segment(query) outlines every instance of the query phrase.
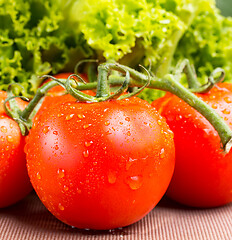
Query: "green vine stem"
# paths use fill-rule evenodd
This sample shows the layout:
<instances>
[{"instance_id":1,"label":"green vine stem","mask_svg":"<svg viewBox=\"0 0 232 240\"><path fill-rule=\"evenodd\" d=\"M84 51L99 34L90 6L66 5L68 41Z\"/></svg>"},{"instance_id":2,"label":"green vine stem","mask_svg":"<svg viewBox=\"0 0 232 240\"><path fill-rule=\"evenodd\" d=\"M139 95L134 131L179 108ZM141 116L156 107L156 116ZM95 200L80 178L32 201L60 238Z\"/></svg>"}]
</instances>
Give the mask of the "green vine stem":
<instances>
[{"instance_id":1,"label":"green vine stem","mask_svg":"<svg viewBox=\"0 0 232 240\"><path fill-rule=\"evenodd\" d=\"M187 89L176 80L174 75L168 74L161 78L151 77L149 88L159 89L160 90L167 91L177 96L183 100L195 109L205 117L212 125L218 133L220 137L223 148L225 153L229 152L232 146L232 132L230 128L223 119L218 115L216 111L203 101L194 94ZM132 78L131 83L132 85L140 87L146 82L148 81L148 76L136 71L136 70L124 66L124 69L129 72ZM105 68L115 70L122 72L122 67L118 64L112 64L108 63Z\"/></svg>"},{"instance_id":2,"label":"green vine stem","mask_svg":"<svg viewBox=\"0 0 232 240\"><path fill-rule=\"evenodd\" d=\"M211 90L214 86L216 84L219 82L223 81L223 80L225 76L225 71L221 68L217 68L212 72L208 78L208 82L202 86L199 82L197 78L196 73L194 66L191 65L188 59L184 59L184 60L178 63L176 69L175 67L174 75L176 75L177 79L177 80L181 78L181 74L184 73L185 73L190 91L196 93L205 93Z\"/></svg>"},{"instance_id":3,"label":"green vine stem","mask_svg":"<svg viewBox=\"0 0 232 240\"><path fill-rule=\"evenodd\" d=\"M117 98L120 99L136 94L147 85L150 88L167 91L177 96L194 108L200 113L209 121L219 134L224 152L227 154L232 146L232 131L222 118L217 114L215 110L178 82L175 75L167 74L162 78L158 78L147 73L144 74L126 66L115 63L105 63L98 66L98 81L90 83L82 83L73 80L71 76L67 79L59 79L49 76L44 76L44 77L53 79L38 89L34 97L20 115L20 122L30 122L41 104L43 98L51 88L58 85L58 84L64 87L68 93L75 97L80 101L91 102L99 102ZM128 86L133 87L138 87L141 89L136 92L131 94L121 95ZM81 90L86 90L89 89L97 89L97 93L95 97L81 92ZM111 94L109 85L116 86L122 86L113 94ZM112 70L117 71L123 74L123 76L110 74ZM27 130L26 133L30 130Z\"/></svg>"}]
</instances>

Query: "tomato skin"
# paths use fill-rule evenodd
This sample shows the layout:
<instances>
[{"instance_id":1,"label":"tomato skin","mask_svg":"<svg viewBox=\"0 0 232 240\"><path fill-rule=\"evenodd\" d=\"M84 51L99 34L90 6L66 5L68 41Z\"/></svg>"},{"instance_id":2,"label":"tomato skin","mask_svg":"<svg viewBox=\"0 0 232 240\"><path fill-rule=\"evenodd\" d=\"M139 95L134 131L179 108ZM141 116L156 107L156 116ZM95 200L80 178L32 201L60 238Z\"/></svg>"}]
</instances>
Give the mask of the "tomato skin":
<instances>
[{"instance_id":1,"label":"tomato skin","mask_svg":"<svg viewBox=\"0 0 232 240\"><path fill-rule=\"evenodd\" d=\"M0 90L0 208L6 207L11 205L17 202L25 197L32 189L28 175L26 165L26 157L24 152L25 138L21 134L20 130L17 123L12 119L6 115L3 107L3 103L7 96L6 92ZM25 108L26 103L17 98L17 101L21 108Z\"/></svg>"},{"instance_id":2,"label":"tomato skin","mask_svg":"<svg viewBox=\"0 0 232 240\"><path fill-rule=\"evenodd\" d=\"M220 139L217 132L207 120L195 110L177 97L171 94L167 94L162 98L152 103L166 120L171 129L174 133L174 139L176 151L176 163L173 177L167 192L167 195L174 200L185 205L196 207L217 207L232 202L232 151L225 155L222 151L220 143ZM208 94L196 94L203 100L216 110L221 117L223 117L230 127L232 126L232 84L222 83L216 86Z\"/></svg>"},{"instance_id":3,"label":"tomato skin","mask_svg":"<svg viewBox=\"0 0 232 240\"><path fill-rule=\"evenodd\" d=\"M159 201L166 191L174 170L174 148L173 135L163 118L145 101L135 98L97 103L84 103L70 102L61 104L58 108L49 108L47 112L39 116L35 122L26 141L27 167L32 184L40 199L52 214L62 221L78 228L103 229L109 229L126 226L137 221L147 214Z\"/></svg>"}]
</instances>

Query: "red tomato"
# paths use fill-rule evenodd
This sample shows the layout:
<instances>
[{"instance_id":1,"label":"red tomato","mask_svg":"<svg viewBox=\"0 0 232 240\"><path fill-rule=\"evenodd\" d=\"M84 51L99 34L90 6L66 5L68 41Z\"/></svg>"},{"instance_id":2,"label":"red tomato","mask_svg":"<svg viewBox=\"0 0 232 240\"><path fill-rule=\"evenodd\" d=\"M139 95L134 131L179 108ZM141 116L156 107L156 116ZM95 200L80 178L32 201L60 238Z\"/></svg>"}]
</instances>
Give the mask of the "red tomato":
<instances>
[{"instance_id":1,"label":"red tomato","mask_svg":"<svg viewBox=\"0 0 232 240\"><path fill-rule=\"evenodd\" d=\"M176 151L176 164L173 177L167 193L169 197L180 203L196 207L214 207L223 205L232 201L232 151L225 155L222 151L219 137L216 131L208 121L204 117L191 107L177 97L171 94L168 94L161 98L151 104L156 107L161 114L166 118L167 122L174 134L174 139ZM203 100L209 104L231 127L232 123L232 85L227 83L222 83L214 87L208 94L196 94Z\"/></svg>"},{"instance_id":2,"label":"red tomato","mask_svg":"<svg viewBox=\"0 0 232 240\"><path fill-rule=\"evenodd\" d=\"M125 226L136 222L148 213L159 201L166 191L174 170L174 148L173 135L163 118L146 101L136 98L121 100L115 100L98 103L79 103L75 101L64 103L49 109L43 114L38 116L26 140L27 167L32 184L40 199L52 214L65 223L78 228L103 229L110 229Z\"/></svg>"},{"instance_id":3,"label":"red tomato","mask_svg":"<svg viewBox=\"0 0 232 240\"><path fill-rule=\"evenodd\" d=\"M0 90L0 208L8 206L15 203L25 197L32 189L29 178L27 173L26 162L26 157L24 151L25 138L21 134L20 130L17 123L14 120L7 116L4 110L3 103L7 96L6 92ZM19 99L16 100L22 109L26 106L25 102Z\"/></svg>"}]
</instances>

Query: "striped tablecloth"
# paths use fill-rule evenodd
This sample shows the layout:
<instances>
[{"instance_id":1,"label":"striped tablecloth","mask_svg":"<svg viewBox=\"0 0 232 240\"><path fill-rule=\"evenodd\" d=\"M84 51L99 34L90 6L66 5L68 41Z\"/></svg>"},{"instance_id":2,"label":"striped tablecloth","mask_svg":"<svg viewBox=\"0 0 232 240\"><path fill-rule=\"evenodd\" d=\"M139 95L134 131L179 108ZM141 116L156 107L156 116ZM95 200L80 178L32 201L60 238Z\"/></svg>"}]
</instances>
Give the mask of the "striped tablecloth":
<instances>
[{"instance_id":1,"label":"striped tablecloth","mask_svg":"<svg viewBox=\"0 0 232 240\"><path fill-rule=\"evenodd\" d=\"M107 231L93 231L81 230L65 225L48 212L42 204L34 192L23 200L15 205L4 209L0 209L0 240L32 240L45 239L64 240L68 239L89 240L95 239L104 240L143 240L147 239L162 240L232 240L232 203L223 207L211 209L194 209L181 206L165 198L147 216L137 223L125 228Z\"/></svg>"}]
</instances>

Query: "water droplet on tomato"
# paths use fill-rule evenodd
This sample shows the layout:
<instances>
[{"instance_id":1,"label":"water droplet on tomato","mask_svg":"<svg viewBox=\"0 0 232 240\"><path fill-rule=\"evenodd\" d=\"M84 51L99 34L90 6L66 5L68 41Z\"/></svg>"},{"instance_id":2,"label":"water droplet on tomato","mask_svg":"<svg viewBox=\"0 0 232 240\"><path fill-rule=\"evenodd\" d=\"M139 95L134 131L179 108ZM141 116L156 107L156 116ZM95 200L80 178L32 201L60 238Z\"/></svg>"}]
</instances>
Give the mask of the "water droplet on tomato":
<instances>
[{"instance_id":1,"label":"water droplet on tomato","mask_svg":"<svg viewBox=\"0 0 232 240\"><path fill-rule=\"evenodd\" d=\"M105 126L107 126L111 123L109 121L105 121L104 125L105 123Z\"/></svg>"},{"instance_id":2,"label":"water droplet on tomato","mask_svg":"<svg viewBox=\"0 0 232 240\"><path fill-rule=\"evenodd\" d=\"M56 144L54 148L56 149L54 150L56 150L60 149L59 148L58 144L57 146Z\"/></svg>"},{"instance_id":3,"label":"water droplet on tomato","mask_svg":"<svg viewBox=\"0 0 232 240\"><path fill-rule=\"evenodd\" d=\"M230 110L226 109L225 109L221 112L224 114L230 114Z\"/></svg>"},{"instance_id":4,"label":"water droplet on tomato","mask_svg":"<svg viewBox=\"0 0 232 240\"><path fill-rule=\"evenodd\" d=\"M127 133L128 136L131 136L131 132L129 130Z\"/></svg>"},{"instance_id":5,"label":"water droplet on tomato","mask_svg":"<svg viewBox=\"0 0 232 240\"><path fill-rule=\"evenodd\" d=\"M229 97L225 97L224 99L226 103L232 103L232 101Z\"/></svg>"},{"instance_id":6,"label":"water droplet on tomato","mask_svg":"<svg viewBox=\"0 0 232 240\"><path fill-rule=\"evenodd\" d=\"M58 135L58 132L57 131L53 131L53 132L54 135Z\"/></svg>"},{"instance_id":7,"label":"water droplet on tomato","mask_svg":"<svg viewBox=\"0 0 232 240\"><path fill-rule=\"evenodd\" d=\"M10 135L9 135L6 137L8 142L10 142L10 143L14 141L13 137Z\"/></svg>"},{"instance_id":8,"label":"water droplet on tomato","mask_svg":"<svg viewBox=\"0 0 232 240\"><path fill-rule=\"evenodd\" d=\"M111 171L108 173L108 181L110 184L114 184L116 182L117 176L116 178L116 173Z\"/></svg>"},{"instance_id":9,"label":"water droplet on tomato","mask_svg":"<svg viewBox=\"0 0 232 240\"><path fill-rule=\"evenodd\" d=\"M68 115L67 115L65 119L68 120L72 119L74 116L74 114L70 114Z\"/></svg>"},{"instance_id":10,"label":"water droplet on tomato","mask_svg":"<svg viewBox=\"0 0 232 240\"><path fill-rule=\"evenodd\" d=\"M77 117L81 119L85 118L85 115L81 114L76 115L79 116Z\"/></svg>"},{"instance_id":11,"label":"water droplet on tomato","mask_svg":"<svg viewBox=\"0 0 232 240\"><path fill-rule=\"evenodd\" d=\"M132 190L136 190L140 188L142 185L142 177L140 176L132 176L127 178L127 183Z\"/></svg>"},{"instance_id":12,"label":"water droplet on tomato","mask_svg":"<svg viewBox=\"0 0 232 240\"><path fill-rule=\"evenodd\" d=\"M187 119L191 117L192 116L189 112L188 116L186 113L185 118Z\"/></svg>"},{"instance_id":13,"label":"water droplet on tomato","mask_svg":"<svg viewBox=\"0 0 232 240\"><path fill-rule=\"evenodd\" d=\"M1 132L6 133L7 132L7 128L5 126L1 126Z\"/></svg>"},{"instance_id":14,"label":"water droplet on tomato","mask_svg":"<svg viewBox=\"0 0 232 240\"><path fill-rule=\"evenodd\" d=\"M85 146L88 147L92 145L93 141L85 141Z\"/></svg>"},{"instance_id":15,"label":"water droplet on tomato","mask_svg":"<svg viewBox=\"0 0 232 240\"><path fill-rule=\"evenodd\" d=\"M216 96L214 95L210 95L209 97L211 100L216 98Z\"/></svg>"},{"instance_id":16,"label":"water droplet on tomato","mask_svg":"<svg viewBox=\"0 0 232 240\"><path fill-rule=\"evenodd\" d=\"M64 171L65 173L64 169L58 169L57 174L58 172L58 177L61 178L63 178L65 175Z\"/></svg>"},{"instance_id":17,"label":"water droplet on tomato","mask_svg":"<svg viewBox=\"0 0 232 240\"><path fill-rule=\"evenodd\" d=\"M165 152L164 148L162 148L159 155L161 159L164 158L165 154Z\"/></svg>"},{"instance_id":18,"label":"water droplet on tomato","mask_svg":"<svg viewBox=\"0 0 232 240\"><path fill-rule=\"evenodd\" d=\"M176 118L177 122L178 121L182 119L182 115L177 115Z\"/></svg>"},{"instance_id":19,"label":"water droplet on tomato","mask_svg":"<svg viewBox=\"0 0 232 240\"><path fill-rule=\"evenodd\" d=\"M60 203L59 202L58 207L62 212L64 210L64 206Z\"/></svg>"},{"instance_id":20,"label":"water droplet on tomato","mask_svg":"<svg viewBox=\"0 0 232 240\"><path fill-rule=\"evenodd\" d=\"M92 125L90 124L85 124L84 126L83 124L83 129L86 129L90 127Z\"/></svg>"},{"instance_id":21,"label":"water droplet on tomato","mask_svg":"<svg viewBox=\"0 0 232 240\"><path fill-rule=\"evenodd\" d=\"M64 190L67 191L69 190L69 187L65 185L64 186Z\"/></svg>"},{"instance_id":22,"label":"water droplet on tomato","mask_svg":"<svg viewBox=\"0 0 232 240\"><path fill-rule=\"evenodd\" d=\"M46 125L43 129L43 133L45 133L45 134L49 131L49 127L47 126Z\"/></svg>"},{"instance_id":23,"label":"water droplet on tomato","mask_svg":"<svg viewBox=\"0 0 232 240\"><path fill-rule=\"evenodd\" d=\"M134 159L129 157L128 163L127 161L126 164L126 170L130 170L129 169L133 164L136 160L137 162L137 159Z\"/></svg>"},{"instance_id":24,"label":"water droplet on tomato","mask_svg":"<svg viewBox=\"0 0 232 240\"><path fill-rule=\"evenodd\" d=\"M212 106L213 109L217 109L218 107L216 103L213 103Z\"/></svg>"},{"instance_id":25,"label":"water droplet on tomato","mask_svg":"<svg viewBox=\"0 0 232 240\"><path fill-rule=\"evenodd\" d=\"M65 114L61 113L58 113L57 116L59 118L63 116Z\"/></svg>"},{"instance_id":26,"label":"water droplet on tomato","mask_svg":"<svg viewBox=\"0 0 232 240\"><path fill-rule=\"evenodd\" d=\"M160 125L162 125L162 121L160 120L157 121L158 125L162 126Z\"/></svg>"},{"instance_id":27,"label":"water droplet on tomato","mask_svg":"<svg viewBox=\"0 0 232 240\"><path fill-rule=\"evenodd\" d=\"M127 117L124 119L129 122L131 120L129 119L131 118Z\"/></svg>"},{"instance_id":28,"label":"water droplet on tomato","mask_svg":"<svg viewBox=\"0 0 232 240\"><path fill-rule=\"evenodd\" d=\"M87 150L83 152L83 155L86 159L89 155L89 151Z\"/></svg>"},{"instance_id":29,"label":"water droplet on tomato","mask_svg":"<svg viewBox=\"0 0 232 240\"><path fill-rule=\"evenodd\" d=\"M39 172L38 171L36 175L38 180L42 179L41 178L41 176Z\"/></svg>"}]
</instances>

